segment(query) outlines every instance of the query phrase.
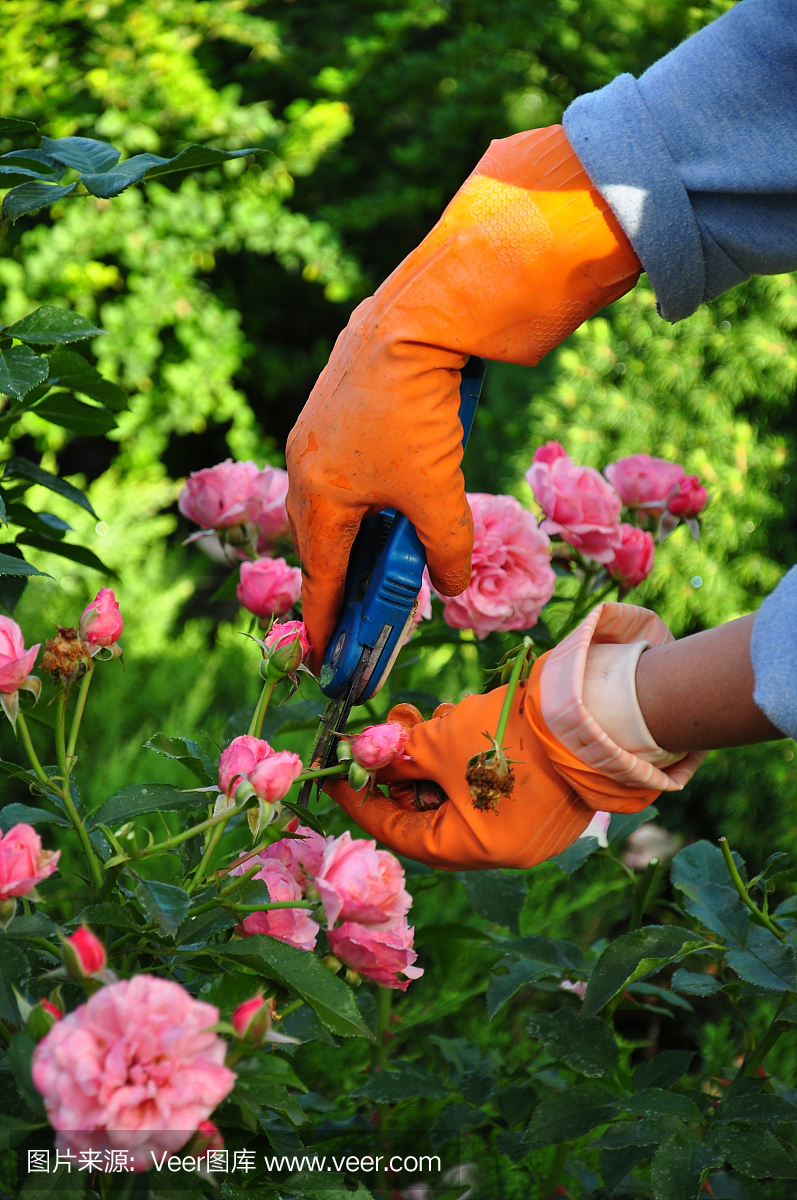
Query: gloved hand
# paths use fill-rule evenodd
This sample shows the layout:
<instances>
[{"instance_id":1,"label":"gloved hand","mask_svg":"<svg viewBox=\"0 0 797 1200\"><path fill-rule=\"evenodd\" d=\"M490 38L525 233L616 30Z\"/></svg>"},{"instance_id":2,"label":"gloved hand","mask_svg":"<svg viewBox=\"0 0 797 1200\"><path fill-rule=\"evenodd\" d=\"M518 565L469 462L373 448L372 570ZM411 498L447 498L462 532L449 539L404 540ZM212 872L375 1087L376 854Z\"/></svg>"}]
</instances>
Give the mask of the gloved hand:
<instances>
[{"instance_id":1,"label":"gloved hand","mask_svg":"<svg viewBox=\"0 0 797 1200\"><path fill-rule=\"evenodd\" d=\"M329 781L325 788L361 828L396 852L442 869L528 868L562 851L584 831L596 811L634 812L649 806L662 790L680 790L696 769L703 755L693 753L664 770L617 746L586 710L580 700L587 652L594 638L598 642L645 642L657 646L673 640L669 630L652 612L631 605L606 603L599 606L566 640L536 661L526 683L517 690L503 743L514 773L514 790L499 800L495 809L477 809L465 778L469 759L491 746L484 734L496 732L506 687L466 699L445 714L415 725L403 750L412 761L397 760L377 775L377 783L389 785L389 799L377 790L354 792L345 781ZM435 811L416 812L408 780L433 780L448 797Z\"/></svg>"},{"instance_id":2,"label":"gloved hand","mask_svg":"<svg viewBox=\"0 0 797 1200\"><path fill-rule=\"evenodd\" d=\"M457 595L469 583L473 528L460 468L462 431L458 418L460 370L470 355L533 365L593 313L631 288L639 276L639 263L618 222L585 173L559 125L494 141L428 237L351 316L290 437L286 452L290 483L287 503L293 538L303 570L303 614L314 649L310 662L317 671L340 607L350 549L362 517L393 506L412 520L426 549L432 583L445 595Z\"/></svg>"}]
</instances>

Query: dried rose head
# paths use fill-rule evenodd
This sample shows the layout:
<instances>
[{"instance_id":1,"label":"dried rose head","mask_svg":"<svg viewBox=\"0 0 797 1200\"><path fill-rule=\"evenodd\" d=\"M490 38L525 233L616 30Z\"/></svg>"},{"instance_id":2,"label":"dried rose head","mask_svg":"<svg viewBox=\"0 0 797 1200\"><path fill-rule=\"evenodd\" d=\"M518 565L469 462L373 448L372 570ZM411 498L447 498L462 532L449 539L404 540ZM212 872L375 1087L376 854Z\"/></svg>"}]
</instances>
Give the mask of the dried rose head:
<instances>
[{"instance_id":1,"label":"dried rose head","mask_svg":"<svg viewBox=\"0 0 797 1200\"><path fill-rule=\"evenodd\" d=\"M73 627L65 627L58 625L56 637L47 641L41 665L43 670L67 687L76 679L84 675L91 664L91 649L88 643L80 637L78 630Z\"/></svg>"},{"instance_id":2,"label":"dried rose head","mask_svg":"<svg viewBox=\"0 0 797 1200\"><path fill-rule=\"evenodd\" d=\"M466 780L471 794L473 806L480 811L497 810L498 802L505 796L510 796L514 789L515 780L510 761L506 757L503 750L490 738L493 743L493 749L477 754L469 760L466 770Z\"/></svg>"}]
</instances>

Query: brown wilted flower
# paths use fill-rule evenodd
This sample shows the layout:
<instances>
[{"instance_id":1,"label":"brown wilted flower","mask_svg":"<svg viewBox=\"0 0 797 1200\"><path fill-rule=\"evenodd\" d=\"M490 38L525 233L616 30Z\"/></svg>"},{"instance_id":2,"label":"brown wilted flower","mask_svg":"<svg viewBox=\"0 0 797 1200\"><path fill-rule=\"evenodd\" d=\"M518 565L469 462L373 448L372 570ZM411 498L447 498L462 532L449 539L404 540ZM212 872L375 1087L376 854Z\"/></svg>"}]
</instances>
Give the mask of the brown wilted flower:
<instances>
[{"instance_id":1,"label":"brown wilted flower","mask_svg":"<svg viewBox=\"0 0 797 1200\"><path fill-rule=\"evenodd\" d=\"M473 806L480 811L496 810L499 801L502 797L511 795L514 789L514 776L511 765L501 748L494 743L493 749L479 754L470 759L466 769L466 780L471 794Z\"/></svg>"},{"instance_id":2,"label":"brown wilted flower","mask_svg":"<svg viewBox=\"0 0 797 1200\"><path fill-rule=\"evenodd\" d=\"M47 641L41 665L43 670L67 687L76 679L84 676L91 663L91 650L89 644L79 636L78 630L73 627L63 627L58 625L56 637Z\"/></svg>"}]
</instances>

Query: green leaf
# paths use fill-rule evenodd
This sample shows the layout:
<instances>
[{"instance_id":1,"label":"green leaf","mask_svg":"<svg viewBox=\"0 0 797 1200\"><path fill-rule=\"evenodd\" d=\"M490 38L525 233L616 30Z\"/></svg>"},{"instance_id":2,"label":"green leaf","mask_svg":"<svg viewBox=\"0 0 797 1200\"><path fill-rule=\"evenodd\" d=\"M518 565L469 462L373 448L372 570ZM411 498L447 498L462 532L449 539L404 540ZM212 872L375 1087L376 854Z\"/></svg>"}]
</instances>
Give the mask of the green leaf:
<instances>
[{"instance_id":1,"label":"green leaf","mask_svg":"<svg viewBox=\"0 0 797 1200\"><path fill-rule=\"evenodd\" d=\"M7 395L20 399L32 389L47 379L49 366L46 356L35 354L27 345L14 345L0 352L0 394Z\"/></svg>"},{"instance_id":2,"label":"green leaf","mask_svg":"<svg viewBox=\"0 0 797 1200\"><path fill-rule=\"evenodd\" d=\"M675 926L647 926L624 935L607 946L596 963L590 978L583 1006L584 1016L596 1013L614 998L628 984L693 951L706 948L706 942L687 929Z\"/></svg>"},{"instance_id":3,"label":"green leaf","mask_svg":"<svg viewBox=\"0 0 797 1200\"><path fill-rule=\"evenodd\" d=\"M661 1146L652 1160L650 1174L655 1200L696 1200L700 1190L702 1177L705 1170L721 1164L721 1157L705 1143L696 1143L684 1134L676 1134Z\"/></svg>"},{"instance_id":4,"label":"green leaf","mask_svg":"<svg viewBox=\"0 0 797 1200\"><path fill-rule=\"evenodd\" d=\"M54 352L50 357L50 369L49 380L52 385L57 385L83 394L118 412L128 407L129 398L125 390L115 383L105 378L80 354L74 351L61 349Z\"/></svg>"},{"instance_id":5,"label":"green leaf","mask_svg":"<svg viewBox=\"0 0 797 1200\"><path fill-rule=\"evenodd\" d=\"M30 410L36 415L70 431L82 436L103 436L116 426L116 418L109 408L84 403L68 393L59 391L50 393Z\"/></svg>"},{"instance_id":6,"label":"green leaf","mask_svg":"<svg viewBox=\"0 0 797 1200\"><path fill-rule=\"evenodd\" d=\"M443 1108L431 1126L430 1131L430 1139L433 1150L437 1150L462 1133L465 1129L478 1127L485 1124L489 1119L482 1110L466 1104L452 1103Z\"/></svg>"},{"instance_id":7,"label":"green leaf","mask_svg":"<svg viewBox=\"0 0 797 1200\"><path fill-rule=\"evenodd\" d=\"M193 918L189 916L182 924L177 932L175 939L177 945L194 945L198 943L207 941L211 936L234 927L238 922L230 914L219 909L201 914Z\"/></svg>"},{"instance_id":8,"label":"green leaf","mask_svg":"<svg viewBox=\"0 0 797 1200\"><path fill-rule=\"evenodd\" d=\"M507 953L519 955L550 964L577 971L583 969L585 960L583 952L577 944L568 940L537 935L531 935L509 942L502 943L501 948Z\"/></svg>"},{"instance_id":9,"label":"green leaf","mask_svg":"<svg viewBox=\"0 0 797 1200\"><path fill-rule=\"evenodd\" d=\"M41 147L43 151L58 162L82 172L106 172L118 162L121 153L109 143L87 138L74 136L55 139L43 136L41 142Z\"/></svg>"},{"instance_id":10,"label":"green leaf","mask_svg":"<svg viewBox=\"0 0 797 1200\"><path fill-rule=\"evenodd\" d=\"M58 477L43 469L22 456L14 456L6 462L3 479L18 477L24 478L37 485L42 486L71 501L83 508L96 518L97 515L84 492Z\"/></svg>"},{"instance_id":11,"label":"green leaf","mask_svg":"<svg viewBox=\"0 0 797 1200\"><path fill-rule=\"evenodd\" d=\"M147 880L138 878L134 891L148 919L153 921L163 930L174 937L187 914L191 903L191 897L182 887L154 880Z\"/></svg>"},{"instance_id":12,"label":"green leaf","mask_svg":"<svg viewBox=\"0 0 797 1200\"><path fill-rule=\"evenodd\" d=\"M251 999L263 989L259 981L251 975L236 971L225 971L217 976L213 981L206 984L200 989L199 997L202 1001L215 1005L223 1015L228 1016L241 1004Z\"/></svg>"},{"instance_id":13,"label":"green leaf","mask_svg":"<svg viewBox=\"0 0 797 1200\"><path fill-rule=\"evenodd\" d=\"M12 151L0 156L0 172L3 176L0 180L0 187L12 187L29 179L42 180L49 182L60 182L65 168L40 150L29 149Z\"/></svg>"},{"instance_id":14,"label":"green leaf","mask_svg":"<svg viewBox=\"0 0 797 1200\"><path fill-rule=\"evenodd\" d=\"M6 1025L17 1026L21 1024L14 988L23 992L30 973L30 967L27 959L21 949L7 940L0 939L1 950L0 955L0 1018Z\"/></svg>"},{"instance_id":15,"label":"green leaf","mask_svg":"<svg viewBox=\"0 0 797 1200\"><path fill-rule=\"evenodd\" d=\"M312 1008L306 1004L286 1016L280 1024L280 1031L289 1036L298 1038L302 1042L317 1040L329 1045L336 1045L335 1040Z\"/></svg>"},{"instance_id":16,"label":"green leaf","mask_svg":"<svg viewBox=\"0 0 797 1200\"><path fill-rule=\"evenodd\" d=\"M617 1188L636 1166L648 1159L653 1151L653 1147L630 1146L620 1149L602 1149L600 1157L600 1172L609 1195L613 1196Z\"/></svg>"},{"instance_id":17,"label":"green leaf","mask_svg":"<svg viewBox=\"0 0 797 1200\"><path fill-rule=\"evenodd\" d=\"M568 876L572 875L599 847L599 842L597 838L591 837L580 837L562 852L550 859L554 864Z\"/></svg>"},{"instance_id":18,"label":"green leaf","mask_svg":"<svg viewBox=\"0 0 797 1200\"><path fill-rule=\"evenodd\" d=\"M586 1084L569 1088L543 1100L533 1114L527 1136L532 1145L548 1145L572 1140L588 1133L597 1126L610 1122L618 1112L618 1100L598 1084Z\"/></svg>"},{"instance_id":19,"label":"green leaf","mask_svg":"<svg viewBox=\"0 0 797 1200\"><path fill-rule=\"evenodd\" d=\"M333 1173L322 1175L318 1173L299 1172L291 1175L281 1186L281 1194L295 1196L302 1200L373 1200L373 1193L357 1180L352 1191L349 1179Z\"/></svg>"},{"instance_id":20,"label":"green leaf","mask_svg":"<svg viewBox=\"0 0 797 1200\"><path fill-rule=\"evenodd\" d=\"M256 935L242 941L221 946L214 952L220 957L248 967L292 990L311 1005L330 1031L345 1036L363 1036L373 1041L373 1036L360 1015L351 990L312 954L294 948L265 935Z\"/></svg>"},{"instance_id":21,"label":"green leaf","mask_svg":"<svg viewBox=\"0 0 797 1200\"><path fill-rule=\"evenodd\" d=\"M38 532L43 533L50 537L60 538L72 528L64 520L46 512L36 512L21 502L12 502L8 504L7 514L10 523Z\"/></svg>"},{"instance_id":22,"label":"green leaf","mask_svg":"<svg viewBox=\"0 0 797 1200\"><path fill-rule=\"evenodd\" d=\"M750 1128L740 1124L726 1124L716 1128L710 1133L709 1143L717 1153L717 1166L724 1159L737 1171L753 1178L795 1178L797 1171L793 1158L773 1134L760 1126Z\"/></svg>"},{"instance_id":23,"label":"green leaf","mask_svg":"<svg viewBox=\"0 0 797 1200\"><path fill-rule=\"evenodd\" d=\"M655 1055L650 1061L642 1063L634 1070L632 1078L634 1089L641 1090L651 1088L669 1089L681 1079L688 1070L695 1055L693 1051L673 1050L665 1050Z\"/></svg>"},{"instance_id":24,"label":"green leaf","mask_svg":"<svg viewBox=\"0 0 797 1200\"><path fill-rule=\"evenodd\" d=\"M797 1120L797 1109L785 1100L773 1094L764 1080L745 1077L739 1077L731 1083L714 1115L715 1122L738 1122L747 1124L791 1122Z\"/></svg>"},{"instance_id":25,"label":"green leaf","mask_svg":"<svg viewBox=\"0 0 797 1200\"><path fill-rule=\"evenodd\" d=\"M145 747L165 757L179 762L189 770L202 785L211 785L217 782L217 770L195 741L187 738L173 738L161 733L157 733L145 743Z\"/></svg>"},{"instance_id":26,"label":"green leaf","mask_svg":"<svg viewBox=\"0 0 797 1200\"><path fill-rule=\"evenodd\" d=\"M512 932L519 933L519 918L527 893L527 882L525 876L518 874L509 874L499 870L485 870L470 872L457 872L456 876L464 885L470 904L479 915L498 925L509 927Z\"/></svg>"},{"instance_id":27,"label":"green leaf","mask_svg":"<svg viewBox=\"0 0 797 1200\"><path fill-rule=\"evenodd\" d=\"M615 842L625 839L639 827L651 821L660 814L655 805L651 805L639 812L626 814L613 812L607 832L607 840L610 846Z\"/></svg>"},{"instance_id":28,"label":"green leaf","mask_svg":"<svg viewBox=\"0 0 797 1200\"><path fill-rule=\"evenodd\" d=\"M0 606L6 613L12 614L27 585L28 580L26 575L11 575L3 572L3 560L13 559L18 563L25 562L21 549L13 543L0 543ZM44 574L34 569L33 574Z\"/></svg>"},{"instance_id":29,"label":"green leaf","mask_svg":"<svg viewBox=\"0 0 797 1200\"><path fill-rule=\"evenodd\" d=\"M111 198L119 194L128 187L144 178L147 172L157 166L167 164L171 160L149 153L140 153L120 163L103 173L93 173L81 174L80 179L90 193L101 198Z\"/></svg>"},{"instance_id":30,"label":"green leaf","mask_svg":"<svg viewBox=\"0 0 797 1200\"><path fill-rule=\"evenodd\" d=\"M35 1047L35 1043L28 1033L23 1030L12 1036L8 1049L8 1059L15 1082L26 1103L35 1114L44 1116L45 1112L42 1097L34 1085L31 1074L31 1060Z\"/></svg>"},{"instance_id":31,"label":"green leaf","mask_svg":"<svg viewBox=\"0 0 797 1200\"><path fill-rule=\"evenodd\" d=\"M70 1160L66 1165L62 1164L56 1169L50 1172L32 1173L28 1176L18 1196L18 1200L78 1200L84 1196L86 1189L86 1172L78 1174L67 1169L73 1165ZM175 1195L172 1200L178 1200Z\"/></svg>"},{"instance_id":32,"label":"green leaf","mask_svg":"<svg viewBox=\"0 0 797 1200\"><path fill-rule=\"evenodd\" d=\"M726 962L743 980L761 987L777 991L797 991L797 961L794 948L789 943L781 943L768 929L752 926L744 949L727 951Z\"/></svg>"},{"instance_id":33,"label":"green leaf","mask_svg":"<svg viewBox=\"0 0 797 1200\"><path fill-rule=\"evenodd\" d=\"M33 345L51 345L71 343L100 335L105 332L83 316L69 309L48 304L40 307L19 321L3 330L3 336L8 336Z\"/></svg>"},{"instance_id":34,"label":"green leaf","mask_svg":"<svg viewBox=\"0 0 797 1200\"><path fill-rule=\"evenodd\" d=\"M207 805L207 797L199 793L180 790L168 784L156 783L132 784L111 796L91 815L91 828L103 824L112 826L124 823L134 817L147 813L160 811L167 812L179 812L194 811Z\"/></svg>"},{"instance_id":35,"label":"green leaf","mask_svg":"<svg viewBox=\"0 0 797 1200\"><path fill-rule=\"evenodd\" d=\"M19 558L6 553L0 553L0 576L40 576L52 578L48 573L41 571L28 562L23 558Z\"/></svg>"},{"instance_id":36,"label":"green leaf","mask_svg":"<svg viewBox=\"0 0 797 1200\"><path fill-rule=\"evenodd\" d=\"M6 937L23 940L32 938L48 937L55 932L56 928L51 919L43 912L29 914L21 913L14 917L5 932Z\"/></svg>"},{"instance_id":37,"label":"green leaf","mask_svg":"<svg viewBox=\"0 0 797 1200\"><path fill-rule=\"evenodd\" d=\"M505 1003L522 988L544 977L561 974L561 968L529 959L514 960L507 958L496 964L496 970L504 968L504 973L500 974L493 973L490 978L487 990L488 1015L492 1019Z\"/></svg>"},{"instance_id":38,"label":"green leaf","mask_svg":"<svg viewBox=\"0 0 797 1200\"><path fill-rule=\"evenodd\" d=\"M288 1087L292 1087L304 1093L310 1091L296 1074L292 1065L287 1059L276 1053L262 1049L240 1060L236 1066L236 1073L248 1083L254 1080L263 1080L269 1082L278 1082Z\"/></svg>"},{"instance_id":39,"label":"green leaf","mask_svg":"<svg viewBox=\"0 0 797 1200\"><path fill-rule=\"evenodd\" d=\"M135 919L133 910L129 907L121 904L110 902L103 902L96 904L89 905L80 913L81 918L93 927L100 926L109 926L126 931L140 931L143 927L140 921Z\"/></svg>"},{"instance_id":40,"label":"green leaf","mask_svg":"<svg viewBox=\"0 0 797 1200\"><path fill-rule=\"evenodd\" d=\"M117 579L119 578L117 572L103 563L95 553L86 547L65 542L30 531L25 531L17 536L17 544L29 546L40 551L50 553L93 569Z\"/></svg>"},{"instance_id":41,"label":"green leaf","mask_svg":"<svg viewBox=\"0 0 797 1200\"><path fill-rule=\"evenodd\" d=\"M0 810L0 831L5 833L16 824L25 823L31 825L43 823L48 823L71 828L71 823L64 815L51 813L46 810L18 803L13 803ZM13 769L14 764L0 764L0 768L5 767L13 768L7 772L23 779L35 778L21 768Z\"/></svg>"},{"instance_id":42,"label":"green leaf","mask_svg":"<svg viewBox=\"0 0 797 1200\"><path fill-rule=\"evenodd\" d=\"M391 1064L391 1069L378 1072L351 1093L352 1097L365 1097L379 1104L390 1104L410 1099L424 1098L437 1100L446 1098L450 1093L450 1088L444 1080L427 1072L415 1063L399 1063Z\"/></svg>"},{"instance_id":43,"label":"green leaf","mask_svg":"<svg viewBox=\"0 0 797 1200\"><path fill-rule=\"evenodd\" d=\"M721 850L710 842L703 840L685 847L674 857L671 867L671 879L674 886L685 883L700 887L713 883L727 885L729 880L728 870ZM733 857L743 879L746 880L746 870L744 862L735 851Z\"/></svg>"},{"instance_id":44,"label":"green leaf","mask_svg":"<svg viewBox=\"0 0 797 1200\"><path fill-rule=\"evenodd\" d=\"M301 1125L308 1120L294 1097L286 1089L284 1085L261 1078L253 1080L239 1078L231 1098L235 1101L249 1101L256 1110L266 1108L276 1112L285 1117L295 1125Z\"/></svg>"},{"instance_id":45,"label":"green leaf","mask_svg":"<svg viewBox=\"0 0 797 1200\"><path fill-rule=\"evenodd\" d=\"M695 1103L688 1096L671 1092L660 1087L651 1087L622 1102L625 1111L644 1118L674 1117L688 1121L701 1121L701 1113ZM794 1117L797 1118L797 1110Z\"/></svg>"},{"instance_id":46,"label":"green leaf","mask_svg":"<svg viewBox=\"0 0 797 1200\"><path fill-rule=\"evenodd\" d=\"M571 1006L564 1006L550 1014L534 1014L527 1020L527 1028L530 1035L542 1042L547 1052L553 1057L563 1061L574 1070L590 1078L613 1075L619 1065L619 1049L610 1027L598 1017L578 1017Z\"/></svg>"},{"instance_id":47,"label":"green leaf","mask_svg":"<svg viewBox=\"0 0 797 1200\"><path fill-rule=\"evenodd\" d=\"M38 127L34 122L24 119L12 117L0 117L0 137L13 137L34 135L38 133Z\"/></svg>"},{"instance_id":48,"label":"green leaf","mask_svg":"<svg viewBox=\"0 0 797 1200\"><path fill-rule=\"evenodd\" d=\"M217 165L224 162L251 155L258 155L268 153L268 151L260 148L247 148L234 151L224 151L205 146L193 144L187 147L176 156L163 164L151 167L146 173L145 180L160 178L177 172L200 169Z\"/></svg>"},{"instance_id":49,"label":"green leaf","mask_svg":"<svg viewBox=\"0 0 797 1200\"><path fill-rule=\"evenodd\" d=\"M17 186L6 192L2 204L2 215L14 222L24 215L31 215L49 206L74 191L76 183L65 185L52 185L46 182L32 181Z\"/></svg>"},{"instance_id":50,"label":"green leaf","mask_svg":"<svg viewBox=\"0 0 797 1200\"><path fill-rule=\"evenodd\" d=\"M723 884L710 883L700 886L683 880L675 885L684 897L684 906L687 912L708 928L723 938L741 946L745 944L750 922L750 914L734 887Z\"/></svg>"},{"instance_id":51,"label":"green leaf","mask_svg":"<svg viewBox=\"0 0 797 1200\"><path fill-rule=\"evenodd\" d=\"M679 1120L668 1117L654 1119L645 1119L633 1121L621 1120L609 1126L598 1140L594 1143L594 1147L600 1149L619 1149L634 1146L648 1148L649 1153L652 1153L652 1147L659 1144L678 1132L683 1132L683 1125Z\"/></svg>"},{"instance_id":52,"label":"green leaf","mask_svg":"<svg viewBox=\"0 0 797 1200\"><path fill-rule=\"evenodd\" d=\"M674 991L697 996L711 996L722 990L723 984L712 975L692 972L680 967L672 976L671 986Z\"/></svg>"}]
</instances>

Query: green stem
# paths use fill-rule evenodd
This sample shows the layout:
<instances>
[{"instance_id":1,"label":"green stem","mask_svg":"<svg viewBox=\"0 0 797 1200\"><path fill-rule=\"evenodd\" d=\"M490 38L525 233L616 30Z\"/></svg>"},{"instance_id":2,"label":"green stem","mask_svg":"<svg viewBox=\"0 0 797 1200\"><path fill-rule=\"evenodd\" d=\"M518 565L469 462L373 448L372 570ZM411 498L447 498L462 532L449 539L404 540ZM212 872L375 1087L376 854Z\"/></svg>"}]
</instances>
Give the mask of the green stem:
<instances>
[{"instance_id":1,"label":"green stem","mask_svg":"<svg viewBox=\"0 0 797 1200\"><path fill-rule=\"evenodd\" d=\"M183 832L179 834L172 835L164 841L150 846L131 856L131 859L139 859L171 850L183 842L209 829L229 820L245 810L246 804L230 807Z\"/></svg>"},{"instance_id":2,"label":"green stem","mask_svg":"<svg viewBox=\"0 0 797 1200\"><path fill-rule=\"evenodd\" d=\"M291 900L287 901L262 903L252 905L234 904L229 905L235 912L244 913L296 908L311 909L313 906L312 902L304 900Z\"/></svg>"},{"instance_id":3,"label":"green stem","mask_svg":"<svg viewBox=\"0 0 797 1200\"><path fill-rule=\"evenodd\" d=\"M329 776L342 775L346 774L351 764L348 762L343 762L327 768L314 769L310 768L303 770L297 778L297 782Z\"/></svg>"},{"instance_id":4,"label":"green stem","mask_svg":"<svg viewBox=\"0 0 797 1200\"><path fill-rule=\"evenodd\" d=\"M65 734L66 714L66 691L62 688L58 694L56 704L56 717L55 728L57 761L62 782L62 791L68 791L70 771L67 758Z\"/></svg>"},{"instance_id":5,"label":"green stem","mask_svg":"<svg viewBox=\"0 0 797 1200\"><path fill-rule=\"evenodd\" d=\"M760 910L750 897L733 859L727 839L723 837L719 839L719 844L723 854L730 876L739 896L751 912L782 942L786 940L786 933Z\"/></svg>"},{"instance_id":6,"label":"green stem","mask_svg":"<svg viewBox=\"0 0 797 1200\"><path fill-rule=\"evenodd\" d=\"M81 682L78 694L75 711L73 716L66 756L70 763L74 756L79 731L85 708L89 687L93 676L94 664L92 660Z\"/></svg>"},{"instance_id":7,"label":"green stem","mask_svg":"<svg viewBox=\"0 0 797 1200\"><path fill-rule=\"evenodd\" d=\"M264 719L271 697L278 681L277 680L267 679L264 684L263 688L252 718L248 732L249 736L260 738Z\"/></svg>"},{"instance_id":8,"label":"green stem","mask_svg":"<svg viewBox=\"0 0 797 1200\"><path fill-rule=\"evenodd\" d=\"M305 1001L301 999L297 999L286 1006L278 1015L280 1020L296 1011L305 1004Z\"/></svg>"},{"instance_id":9,"label":"green stem","mask_svg":"<svg viewBox=\"0 0 797 1200\"><path fill-rule=\"evenodd\" d=\"M191 895L204 877L209 864L221 838L227 823L231 818L235 810L231 808L224 811L220 816L226 816L226 820L218 823L209 837L203 854L194 876L188 883L185 890Z\"/></svg>"},{"instance_id":10,"label":"green stem","mask_svg":"<svg viewBox=\"0 0 797 1200\"><path fill-rule=\"evenodd\" d=\"M262 862L259 861L245 873L235 878L233 882L219 892L218 896L192 909L190 913L192 917L202 914L215 908L220 901L237 890L252 879L257 872L262 869Z\"/></svg>"},{"instance_id":11,"label":"green stem","mask_svg":"<svg viewBox=\"0 0 797 1200\"><path fill-rule=\"evenodd\" d=\"M31 740L27 724L20 709L17 718L17 725L20 731L25 749L34 771L40 783L46 786L49 786L49 781L37 756Z\"/></svg>"},{"instance_id":12,"label":"green stem","mask_svg":"<svg viewBox=\"0 0 797 1200\"><path fill-rule=\"evenodd\" d=\"M555 1190L560 1181L565 1164L571 1148L570 1143L565 1142L558 1145L548 1174L540 1192L541 1200L547 1200L554 1195Z\"/></svg>"},{"instance_id":13,"label":"green stem","mask_svg":"<svg viewBox=\"0 0 797 1200\"><path fill-rule=\"evenodd\" d=\"M31 944L52 954L56 959L60 959L60 949L47 939L36 937L38 938L33 938L27 939Z\"/></svg>"},{"instance_id":14,"label":"green stem","mask_svg":"<svg viewBox=\"0 0 797 1200\"><path fill-rule=\"evenodd\" d=\"M796 997L794 992L788 992L781 999L776 1015L768 1029L757 1046L753 1046L740 1071L740 1075L754 1075L759 1067L781 1036L790 1027L789 1023L780 1021L779 1017L783 1010L790 1004L794 1002Z\"/></svg>"},{"instance_id":15,"label":"green stem","mask_svg":"<svg viewBox=\"0 0 797 1200\"><path fill-rule=\"evenodd\" d=\"M635 930L641 927L645 906L656 877L660 859L654 856L649 862L643 876L635 885L630 926L630 930Z\"/></svg>"},{"instance_id":16,"label":"green stem","mask_svg":"<svg viewBox=\"0 0 797 1200\"><path fill-rule=\"evenodd\" d=\"M65 736L66 692L63 688L58 694L56 710L56 726L55 730L57 759L62 782L61 794L64 805L81 842L88 864L95 893L101 889L104 882L101 864L94 851L88 834L72 799L70 784L70 767L67 758Z\"/></svg>"},{"instance_id":17,"label":"green stem","mask_svg":"<svg viewBox=\"0 0 797 1200\"><path fill-rule=\"evenodd\" d=\"M511 670L495 736L496 746L501 749L517 687L523 669L533 645L532 638L525 637Z\"/></svg>"}]
</instances>

